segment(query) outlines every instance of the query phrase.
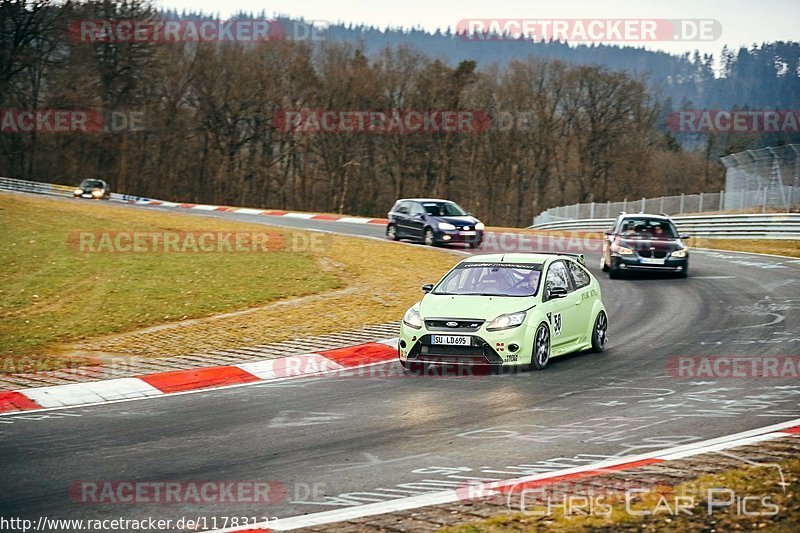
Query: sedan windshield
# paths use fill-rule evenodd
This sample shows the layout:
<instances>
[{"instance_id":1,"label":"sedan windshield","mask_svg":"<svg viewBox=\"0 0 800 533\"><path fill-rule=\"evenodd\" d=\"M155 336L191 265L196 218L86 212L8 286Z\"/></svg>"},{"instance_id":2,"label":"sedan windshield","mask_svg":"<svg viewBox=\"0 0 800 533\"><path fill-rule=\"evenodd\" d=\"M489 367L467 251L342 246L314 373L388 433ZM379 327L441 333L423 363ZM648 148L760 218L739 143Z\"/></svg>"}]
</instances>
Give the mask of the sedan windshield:
<instances>
[{"instance_id":1,"label":"sedan windshield","mask_svg":"<svg viewBox=\"0 0 800 533\"><path fill-rule=\"evenodd\" d=\"M105 187L104 183L100 180L90 180L88 179L83 181L80 185L80 189L93 189L95 188L102 189Z\"/></svg>"},{"instance_id":2,"label":"sedan windshield","mask_svg":"<svg viewBox=\"0 0 800 533\"><path fill-rule=\"evenodd\" d=\"M436 287L432 294L441 295L471 295L525 297L537 295L542 269L542 264L483 263L463 263L450 272Z\"/></svg>"},{"instance_id":3,"label":"sedan windshield","mask_svg":"<svg viewBox=\"0 0 800 533\"><path fill-rule=\"evenodd\" d=\"M624 236L628 237L653 238L665 238L672 239L677 238L677 233L673 225L669 221L662 219L638 218L630 218L623 221L620 232Z\"/></svg>"},{"instance_id":4,"label":"sedan windshield","mask_svg":"<svg viewBox=\"0 0 800 533\"><path fill-rule=\"evenodd\" d=\"M428 215L435 216L466 216L467 214L460 206L452 202L424 202L423 205Z\"/></svg>"}]
</instances>

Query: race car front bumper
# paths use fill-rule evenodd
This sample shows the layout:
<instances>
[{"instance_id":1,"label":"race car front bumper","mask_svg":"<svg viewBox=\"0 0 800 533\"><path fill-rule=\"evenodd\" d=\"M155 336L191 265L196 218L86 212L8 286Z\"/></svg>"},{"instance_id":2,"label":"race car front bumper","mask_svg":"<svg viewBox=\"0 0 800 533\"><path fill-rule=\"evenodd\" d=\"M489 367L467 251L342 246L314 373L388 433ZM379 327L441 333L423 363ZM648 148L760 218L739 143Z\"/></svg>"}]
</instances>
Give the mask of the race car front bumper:
<instances>
[{"instance_id":1,"label":"race car front bumper","mask_svg":"<svg viewBox=\"0 0 800 533\"><path fill-rule=\"evenodd\" d=\"M431 331L424 328L417 330L402 325L398 345L398 356L402 362L415 363L450 365L490 366L495 367L528 364L530 360L531 346L525 342L526 327L524 325L517 328L489 333L482 327L477 331ZM432 343L434 335L455 335L469 337L469 344L459 346Z\"/></svg>"}]
</instances>

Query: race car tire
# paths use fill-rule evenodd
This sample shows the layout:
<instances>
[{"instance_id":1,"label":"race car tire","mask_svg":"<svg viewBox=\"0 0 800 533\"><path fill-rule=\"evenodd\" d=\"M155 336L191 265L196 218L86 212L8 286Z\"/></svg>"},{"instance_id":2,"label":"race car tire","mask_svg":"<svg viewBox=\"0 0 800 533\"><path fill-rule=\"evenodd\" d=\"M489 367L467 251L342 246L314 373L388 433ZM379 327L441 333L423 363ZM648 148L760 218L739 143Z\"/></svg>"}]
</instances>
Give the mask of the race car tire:
<instances>
[{"instance_id":1,"label":"race car tire","mask_svg":"<svg viewBox=\"0 0 800 533\"><path fill-rule=\"evenodd\" d=\"M541 322L537 329L534 338L534 344L529 369L535 371L543 370L548 364L550 356L550 330L546 322Z\"/></svg>"},{"instance_id":2,"label":"race car tire","mask_svg":"<svg viewBox=\"0 0 800 533\"><path fill-rule=\"evenodd\" d=\"M621 269L620 271L619 267L612 264L608 271L609 277L611 279L620 279L622 276Z\"/></svg>"},{"instance_id":3,"label":"race car tire","mask_svg":"<svg viewBox=\"0 0 800 533\"><path fill-rule=\"evenodd\" d=\"M402 361L401 359L400 363L404 370L409 373L414 373L419 375L423 375L427 369L427 365L425 363Z\"/></svg>"},{"instance_id":4,"label":"race car tire","mask_svg":"<svg viewBox=\"0 0 800 533\"><path fill-rule=\"evenodd\" d=\"M688 277L688 264L683 270L675 275L679 278L683 278L684 279Z\"/></svg>"},{"instance_id":5,"label":"race car tire","mask_svg":"<svg viewBox=\"0 0 800 533\"><path fill-rule=\"evenodd\" d=\"M603 272L607 272L609 271L609 267L605 260L605 257L602 257L601 260L601 267Z\"/></svg>"},{"instance_id":6,"label":"race car tire","mask_svg":"<svg viewBox=\"0 0 800 533\"><path fill-rule=\"evenodd\" d=\"M604 351L607 340L607 332L608 324L607 315L602 310L597 316L593 328L591 342L591 351L595 353L601 353Z\"/></svg>"},{"instance_id":7,"label":"race car tire","mask_svg":"<svg viewBox=\"0 0 800 533\"><path fill-rule=\"evenodd\" d=\"M388 240L397 241L398 239L396 231L396 227L394 224L390 224L387 226L386 233L386 237Z\"/></svg>"}]
</instances>

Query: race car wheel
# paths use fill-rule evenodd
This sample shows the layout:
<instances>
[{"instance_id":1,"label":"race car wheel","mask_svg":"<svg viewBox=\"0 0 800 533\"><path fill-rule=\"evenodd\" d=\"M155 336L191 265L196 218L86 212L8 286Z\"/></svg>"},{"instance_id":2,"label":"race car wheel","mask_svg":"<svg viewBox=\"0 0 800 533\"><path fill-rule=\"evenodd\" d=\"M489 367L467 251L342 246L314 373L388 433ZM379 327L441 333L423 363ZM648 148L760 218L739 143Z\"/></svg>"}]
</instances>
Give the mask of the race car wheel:
<instances>
[{"instance_id":1,"label":"race car wheel","mask_svg":"<svg viewBox=\"0 0 800 533\"><path fill-rule=\"evenodd\" d=\"M682 271L677 274L677 277L680 278L687 278L688 276L688 264Z\"/></svg>"},{"instance_id":2,"label":"race car wheel","mask_svg":"<svg viewBox=\"0 0 800 533\"><path fill-rule=\"evenodd\" d=\"M599 353L603 352L607 341L607 330L608 324L606 315L602 310L598 315L595 321L591 339L592 352Z\"/></svg>"},{"instance_id":3,"label":"race car wheel","mask_svg":"<svg viewBox=\"0 0 800 533\"><path fill-rule=\"evenodd\" d=\"M435 244L435 239L433 231L430 227L425 229L424 238L424 244L428 246L434 246Z\"/></svg>"},{"instance_id":4,"label":"race car wheel","mask_svg":"<svg viewBox=\"0 0 800 533\"><path fill-rule=\"evenodd\" d=\"M390 224L389 226L388 224L386 231L386 235L387 239L394 241L397 241L398 239L396 231L396 228L394 224Z\"/></svg>"},{"instance_id":5,"label":"race car wheel","mask_svg":"<svg viewBox=\"0 0 800 533\"><path fill-rule=\"evenodd\" d=\"M550 354L550 333L549 328L546 323L541 323L537 329L535 334L533 352L531 357L530 370L542 370L548 365Z\"/></svg>"},{"instance_id":6,"label":"race car wheel","mask_svg":"<svg viewBox=\"0 0 800 533\"><path fill-rule=\"evenodd\" d=\"M622 275L620 270L618 266L612 264L608 271L610 280L611 279L617 279L621 278Z\"/></svg>"}]
</instances>

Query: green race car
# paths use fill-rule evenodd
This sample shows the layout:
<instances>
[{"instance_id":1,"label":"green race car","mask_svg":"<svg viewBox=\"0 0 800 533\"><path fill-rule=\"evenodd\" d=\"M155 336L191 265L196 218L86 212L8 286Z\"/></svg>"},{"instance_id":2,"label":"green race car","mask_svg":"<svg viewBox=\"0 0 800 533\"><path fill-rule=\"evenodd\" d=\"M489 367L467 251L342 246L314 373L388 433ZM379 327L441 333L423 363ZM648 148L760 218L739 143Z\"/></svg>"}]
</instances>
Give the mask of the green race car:
<instances>
[{"instance_id":1,"label":"green race car","mask_svg":"<svg viewBox=\"0 0 800 533\"><path fill-rule=\"evenodd\" d=\"M534 370L542 370L553 357L583 350L602 352L606 346L608 321L598 282L584 266L583 256L578 254L539 254L515 253L473 256L460 262L435 285L426 285L422 289L426 296L407 311L402 322L398 344L398 354L403 367L435 364L486 365L499 368L527 366Z\"/></svg>"}]
</instances>

